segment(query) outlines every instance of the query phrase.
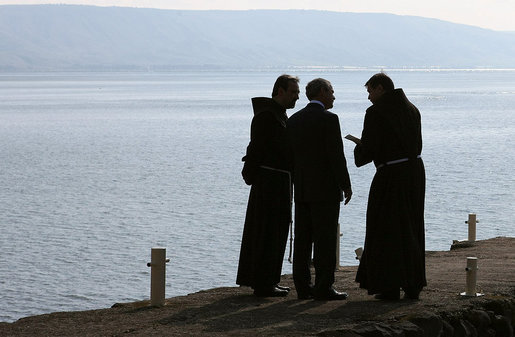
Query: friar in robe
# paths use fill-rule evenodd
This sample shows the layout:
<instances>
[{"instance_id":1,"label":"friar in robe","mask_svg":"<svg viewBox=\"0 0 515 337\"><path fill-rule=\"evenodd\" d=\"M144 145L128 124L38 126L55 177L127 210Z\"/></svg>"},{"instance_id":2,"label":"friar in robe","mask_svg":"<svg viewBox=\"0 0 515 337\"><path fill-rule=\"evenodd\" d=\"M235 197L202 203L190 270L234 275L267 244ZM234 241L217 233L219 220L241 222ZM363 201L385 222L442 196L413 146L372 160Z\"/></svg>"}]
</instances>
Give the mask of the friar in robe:
<instances>
[{"instance_id":1,"label":"friar in robe","mask_svg":"<svg viewBox=\"0 0 515 337\"><path fill-rule=\"evenodd\" d=\"M251 125L250 140L244 159L245 163L242 172L243 177L246 183L251 186L243 232L236 284L243 286L250 286L257 297L271 297L286 296L291 288L279 285L287 238L291 222L292 193L291 164L288 153L288 146L286 132L287 115L286 110L294 107L299 97L299 78L286 74L278 77L272 91L272 97L256 97L252 99L254 114Z\"/></svg>"},{"instance_id":2,"label":"friar in robe","mask_svg":"<svg viewBox=\"0 0 515 337\"><path fill-rule=\"evenodd\" d=\"M395 300L400 298L400 288L404 291L404 298L418 299L422 288L426 286L425 265L424 203L425 197L425 170L421 155L422 148L421 119L419 111L408 99L402 89L394 89L393 81L384 73L377 73L365 83L368 93L368 99L374 104L366 110L361 138L347 137L357 143L354 151L355 163L358 168L372 161L377 169L370 188L366 217L366 234L364 248L356 276L361 288L367 289L369 294L379 299Z\"/></svg>"}]
</instances>

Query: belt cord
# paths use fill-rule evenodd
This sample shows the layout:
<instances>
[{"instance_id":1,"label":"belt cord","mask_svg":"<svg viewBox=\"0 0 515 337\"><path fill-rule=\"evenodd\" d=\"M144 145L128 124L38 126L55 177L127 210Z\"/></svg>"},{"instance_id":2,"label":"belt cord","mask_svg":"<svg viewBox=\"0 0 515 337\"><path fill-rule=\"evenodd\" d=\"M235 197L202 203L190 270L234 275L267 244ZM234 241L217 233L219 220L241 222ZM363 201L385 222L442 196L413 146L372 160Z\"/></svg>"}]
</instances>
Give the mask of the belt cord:
<instances>
[{"instance_id":1,"label":"belt cord","mask_svg":"<svg viewBox=\"0 0 515 337\"><path fill-rule=\"evenodd\" d=\"M385 166L390 165L396 164L409 161L411 159L409 158L403 158L395 160L394 160L379 164L376 168L377 169L378 169ZM421 155L417 155L416 157L417 159L421 158Z\"/></svg>"},{"instance_id":2,"label":"belt cord","mask_svg":"<svg viewBox=\"0 0 515 337\"><path fill-rule=\"evenodd\" d=\"M293 202L291 177L291 173L289 171L270 167L262 165L261 164L261 168L279 172L287 174L288 178L289 194L290 211L289 216L289 225L290 239L289 237L290 243L290 248L288 260L291 264L292 262L293 246L293 221L292 210Z\"/></svg>"}]
</instances>

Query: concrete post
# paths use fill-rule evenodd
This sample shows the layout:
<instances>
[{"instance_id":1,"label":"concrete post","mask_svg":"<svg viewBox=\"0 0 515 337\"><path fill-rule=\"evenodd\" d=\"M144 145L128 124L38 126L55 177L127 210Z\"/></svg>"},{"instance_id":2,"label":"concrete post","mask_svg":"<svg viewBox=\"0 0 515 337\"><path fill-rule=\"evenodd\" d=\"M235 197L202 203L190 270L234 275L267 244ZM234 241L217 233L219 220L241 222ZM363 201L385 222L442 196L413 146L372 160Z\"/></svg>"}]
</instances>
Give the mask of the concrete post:
<instances>
[{"instance_id":1,"label":"concrete post","mask_svg":"<svg viewBox=\"0 0 515 337\"><path fill-rule=\"evenodd\" d=\"M151 305L156 307L160 307L164 305L165 299L165 291L166 269L166 263L170 261L166 257L166 248L157 247L151 249L151 262L146 265L151 268Z\"/></svg>"},{"instance_id":2,"label":"concrete post","mask_svg":"<svg viewBox=\"0 0 515 337\"><path fill-rule=\"evenodd\" d=\"M470 296L476 296L476 292L477 272L477 257L467 257L466 278L466 291L463 295Z\"/></svg>"},{"instance_id":3,"label":"concrete post","mask_svg":"<svg viewBox=\"0 0 515 337\"><path fill-rule=\"evenodd\" d=\"M335 270L339 270L341 266L340 265L340 236L341 238L343 234L340 231L340 225L338 222L337 231L337 236L336 241L337 239L336 246L336 263Z\"/></svg>"},{"instance_id":4,"label":"concrete post","mask_svg":"<svg viewBox=\"0 0 515 337\"><path fill-rule=\"evenodd\" d=\"M476 219L476 214L472 214L474 213L468 215L468 221L464 222L468 224L468 241L471 242L475 242L476 238L476 223L480 222Z\"/></svg>"}]
</instances>

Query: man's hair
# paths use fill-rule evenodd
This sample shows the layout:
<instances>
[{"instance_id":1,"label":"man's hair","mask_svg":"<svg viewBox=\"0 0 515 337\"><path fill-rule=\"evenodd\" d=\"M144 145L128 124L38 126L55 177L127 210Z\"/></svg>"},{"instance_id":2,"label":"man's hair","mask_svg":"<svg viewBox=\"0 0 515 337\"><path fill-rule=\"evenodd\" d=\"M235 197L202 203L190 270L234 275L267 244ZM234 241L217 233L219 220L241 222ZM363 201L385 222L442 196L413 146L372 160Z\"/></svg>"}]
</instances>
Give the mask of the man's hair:
<instances>
[{"instance_id":1,"label":"man's hair","mask_svg":"<svg viewBox=\"0 0 515 337\"><path fill-rule=\"evenodd\" d=\"M386 74L381 72L374 75L365 83L365 87L369 87L374 89L379 85L381 85L385 91L389 91L394 90L394 84L392 80Z\"/></svg>"},{"instance_id":2,"label":"man's hair","mask_svg":"<svg viewBox=\"0 0 515 337\"><path fill-rule=\"evenodd\" d=\"M328 80L321 78L316 78L309 82L306 86L306 95L309 100L313 99L320 93L322 89L328 90L332 87L330 82Z\"/></svg>"},{"instance_id":3,"label":"man's hair","mask_svg":"<svg viewBox=\"0 0 515 337\"><path fill-rule=\"evenodd\" d=\"M296 83L300 82L298 77L285 74L284 74L280 76L279 76L276 81L274 85L272 93L272 97L277 96L279 92L279 88L281 88L286 91L288 90L288 87L291 81Z\"/></svg>"}]
</instances>

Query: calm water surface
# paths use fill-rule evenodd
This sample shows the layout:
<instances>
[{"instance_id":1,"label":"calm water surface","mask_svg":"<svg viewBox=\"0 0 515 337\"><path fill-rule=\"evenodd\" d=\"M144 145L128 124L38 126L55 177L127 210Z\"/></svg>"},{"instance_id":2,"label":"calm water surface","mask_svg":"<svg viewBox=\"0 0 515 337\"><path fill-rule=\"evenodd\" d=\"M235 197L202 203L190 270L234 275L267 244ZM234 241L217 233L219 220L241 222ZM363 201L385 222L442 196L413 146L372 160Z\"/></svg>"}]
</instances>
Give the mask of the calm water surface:
<instances>
[{"instance_id":1,"label":"calm water surface","mask_svg":"<svg viewBox=\"0 0 515 337\"><path fill-rule=\"evenodd\" d=\"M282 71L218 72L130 73L0 74L0 321L12 321L21 317L57 311L94 309L108 307L117 302L137 301L149 298L150 271L147 265L152 247L166 247L170 262L167 267L167 298L219 286L234 286L243 222L249 189L240 177L241 160L248 142L252 115L250 97L269 96L273 82ZM427 169L426 236L427 250L447 250L454 239L467 238L467 213L478 213L478 239L515 235L514 217L515 185L512 165L515 161L515 71L422 71L390 70L390 76L422 112L424 145L423 156ZM336 99L333 111L339 114L343 132L360 136L364 112L369 105L363 83L376 71L372 70L299 69L287 71L301 77L301 88L312 78L325 77L333 83ZM354 193L352 202L341 209L341 265L356 265L353 249L363 245L366 202L374 167L357 168L353 164L352 143L345 141ZM295 109L303 107L308 101L302 96ZM291 273L291 265L285 261L283 273Z\"/></svg>"}]
</instances>

